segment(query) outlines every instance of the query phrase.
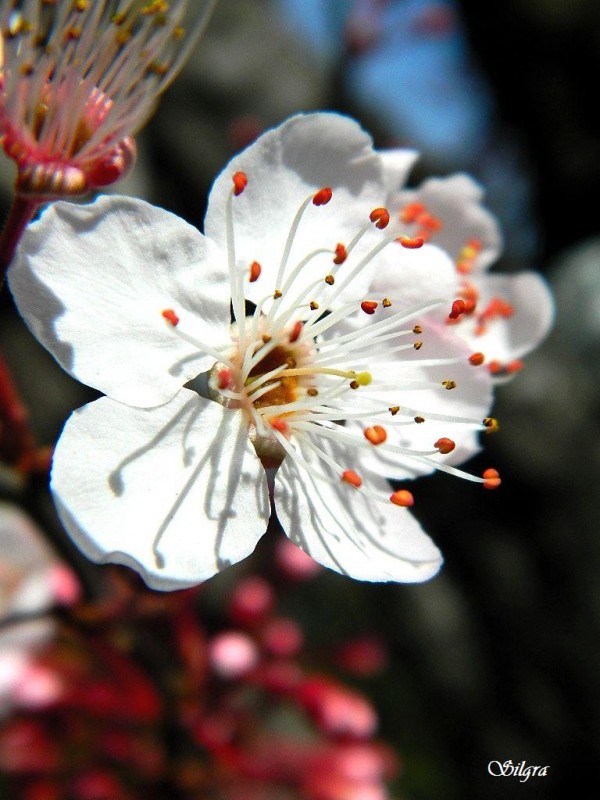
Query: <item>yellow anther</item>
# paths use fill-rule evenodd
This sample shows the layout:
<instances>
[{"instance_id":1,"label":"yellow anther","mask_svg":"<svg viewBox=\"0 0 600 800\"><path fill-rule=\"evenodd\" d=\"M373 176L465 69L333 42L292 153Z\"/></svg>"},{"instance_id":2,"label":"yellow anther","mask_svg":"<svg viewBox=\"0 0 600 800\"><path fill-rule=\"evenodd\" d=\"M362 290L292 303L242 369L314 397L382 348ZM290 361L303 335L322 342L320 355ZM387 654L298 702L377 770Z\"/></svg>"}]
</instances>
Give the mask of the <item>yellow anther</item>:
<instances>
[{"instance_id":1,"label":"yellow anther","mask_svg":"<svg viewBox=\"0 0 600 800\"><path fill-rule=\"evenodd\" d=\"M369 385L372 381L372 373L366 371L360 372L355 374L354 378L360 386L365 386Z\"/></svg>"}]
</instances>

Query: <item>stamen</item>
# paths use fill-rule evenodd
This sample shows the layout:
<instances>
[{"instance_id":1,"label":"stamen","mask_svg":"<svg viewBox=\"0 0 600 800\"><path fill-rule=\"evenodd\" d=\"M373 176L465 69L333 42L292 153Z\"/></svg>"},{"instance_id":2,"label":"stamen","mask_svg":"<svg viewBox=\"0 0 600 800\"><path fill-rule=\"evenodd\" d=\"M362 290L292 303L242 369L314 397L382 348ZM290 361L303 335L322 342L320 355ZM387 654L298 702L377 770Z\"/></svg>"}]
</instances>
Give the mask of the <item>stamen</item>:
<instances>
[{"instance_id":1,"label":"stamen","mask_svg":"<svg viewBox=\"0 0 600 800\"><path fill-rule=\"evenodd\" d=\"M390 299L386 297L382 299L382 305L384 308L388 308L391 307L392 303Z\"/></svg>"},{"instance_id":2,"label":"stamen","mask_svg":"<svg viewBox=\"0 0 600 800\"><path fill-rule=\"evenodd\" d=\"M302 332L304 326L302 321L297 321L295 324L289 337L289 342L292 343L296 342L299 338Z\"/></svg>"},{"instance_id":3,"label":"stamen","mask_svg":"<svg viewBox=\"0 0 600 800\"><path fill-rule=\"evenodd\" d=\"M499 474L497 470L492 468L488 468L483 473L483 484L484 488L489 489L496 489L501 484L501 480Z\"/></svg>"},{"instance_id":4,"label":"stamen","mask_svg":"<svg viewBox=\"0 0 600 800\"><path fill-rule=\"evenodd\" d=\"M401 235L394 240L399 243L404 247L408 249L418 249L422 247L424 243L423 238L419 237L409 237L405 235Z\"/></svg>"},{"instance_id":5,"label":"stamen","mask_svg":"<svg viewBox=\"0 0 600 800\"><path fill-rule=\"evenodd\" d=\"M342 243L338 243L335 248L335 256L332 262L337 265L341 265L348 257L348 253L346 248Z\"/></svg>"},{"instance_id":6,"label":"stamen","mask_svg":"<svg viewBox=\"0 0 600 800\"><path fill-rule=\"evenodd\" d=\"M367 440L372 444L376 446L381 444L385 442L387 438L387 434L386 429L379 425L374 425L376 426L369 427L364 430L364 435Z\"/></svg>"},{"instance_id":7,"label":"stamen","mask_svg":"<svg viewBox=\"0 0 600 800\"><path fill-rule=\"evenodd\" d=\"M401 489L394 492L389 498L392 503L401 507L410 507L414 505L414 498L411 492L407 490Z\"/></svg>"},{"instance_id":8,"label":"stamen","mask_svg":"<svg viewBox=\"0 0 600 800\"><path fill-rule=\"evenodd\" d=\"M373 315L378 306L378 303L374 301L363 301L361 304L361 308L365 313L369 315Z\"/></svg>"},{"instance_id":9,"label":"stamen","mask_svg":"<svg viewBox=\"0 0 600 800\"><path fill-rule=\"evenodd\" d=\"M362 480L360 476L356 472L352 470L346 470L342 473L341 478L342 480L356 488L360 488L362 485Z\"/></svg>"},{"instance_id":10,"label":"stamen","mask_svg":"<svg viewBox=\"0 0 600 800\"><path fill-rule=\"evenodd\" d=\"M459 316L464 313L465 309L465 301L461 299L457 299L453 302L451 311L448 316L449 319L458 319Z\"/></svg>"},{"instance_id":11,"label":"stamen","mask_svg":"<svg viewBox=\"0 0 600 800\"><path fill-rule=\"evenodd\" d=\"M469 356L468 360L471 365L475 366L479 366L484 363L485 358L484 354L480 352L476 352Z\"/></svg>"},{"instance_id":12,"label":"stamen","mask_svg":"<svg viewBox=\"0 0 600 800\"><path fill-rule=\"evenodd\" d=\"M332 189L329 187L324 187L315 193L312 198L312 201L315 206L325 205L329 203L332 197Z\"/></svg>"},{"instance_id":13,"label":"stamen","mask_svg":"<svg viewBox=\"0 0 600 800\"><path fill-rule=\"evenodd\" d=\"M370 220L374 223L377 228L381 230L387 227L389 223L390 219L390 215L387 209L380 207L373 210L370 214Z\"/></svg>"},{"instance_id":14,"label":"stamen","mask_svg":"<svg viewBox=\"0 0 600 800\"><path fill-rule=\"evenodd\" d=\"M162 316L174 327L180 322L179 318L173 309L166 309L162 311Z\"/></svg>"},{"instance_id":15,"label":"stamen","mask_svg":"<svg viewBox=\"0 0 600 800\"><path fill-rule=\"evenodd\" d=\"M248 180L246 174L242 171L238 171L232 176L233 186L234 184L233 193L235 196L239 196L244 190L248 184Z\"/></svg>"},{"instance_id":16,"label":"stamen","mask_svg":"<svg viewBox=\"0 0 600 800\"><path fill-rule=\"evenodd\" d=\"M250 266L249 275L249 282L255 282L259 278L262 270L261 265L257 261L253 261Z\"/></svg>"},{"instance_id":17,"label":"stamen","mask_svg":"<svg viewBox=\"0 0 600 800\"><path fill-rule=\"evenodd\" d=\"M445 455L448 454L454 450L456 446L454 441L446 437L442 437L436 441L434 445L439 451L441 453Z\"/></svg>"},{"instance_id":18,"label":"stamen","mask_svg":"<svg viewBox=\"0 0 600 800\"><path fill-rule=\"evenodd\" d=\"M485 428L487 433L493 433L499 431L499 424L497 419L489 417L484 418L482 423Z\"/></svg>"},{"instance_id":19,"label":"stamen","mask_svg":"<svg viewBox=\"0 0 600 800\"><path fill-rule=\"evenodd\" d=\"M289 426L285 420L280 417L274 417L269 420L269 424L270 424L272 428L278 431L283 434L289 433Z\"/></svg>"},{"instance_id":20,"label":"stamen","mask_svg":"<svg viewBox=\"0 0 600 800\"><path fill-rule=\"evenodd\" d=\"M401 211L399 215L400 221L406 224L413 224L421 214L426 211L425 206L419 202L415 201L407 204Z\"/></svg>"}]
</instances>

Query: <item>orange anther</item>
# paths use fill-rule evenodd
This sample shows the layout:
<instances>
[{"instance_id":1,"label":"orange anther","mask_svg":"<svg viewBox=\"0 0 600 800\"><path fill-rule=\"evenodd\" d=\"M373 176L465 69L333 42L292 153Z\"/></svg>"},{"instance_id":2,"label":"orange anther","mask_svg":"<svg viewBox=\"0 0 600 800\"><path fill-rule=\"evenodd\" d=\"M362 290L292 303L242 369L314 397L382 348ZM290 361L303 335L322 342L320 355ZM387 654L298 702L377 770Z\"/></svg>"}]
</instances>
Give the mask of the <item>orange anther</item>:
<instances>
[{"instance_id":1,"label":"orange anther","mask_svg":"<svg viewBox=\"0 0 600 800\"><path fill-rule=\"evenodd\" d=\"M347 252L346 248L342 243L338 243L335 248L335 255L333 259L333 264L339 265L343 263L347 258Z\"/></svg>"},{"instance_id":2,"label":"orange anther","mask_svg":"<svg viewBox=\"0 0 600 800\"><path fill-rule=\"evenodd\" d=\"M287 422L283 418L279 417L274 417L269 420L271 427L278 431L282 433L286 433L289 429Z\"/></svg>"},{"instance_id":3,"label":"orange anther","mask_svg":"<svg viewBox=\"0 0 600 800\"><path fill-rule=\"evenodd\" d=\"M420 215L424 213L426 210L425 206L421 203L416 201L407 204L401 211L399 215L400 221L406 224L414 223Z\"/></svg>"},{"instance_id":4,"label":"orange anther","mask_svg":"<svg viewBox=\"0 0 600 800\"><path fill-rule=\"evenodd\" d=\"M521 370L524 365L522 361L517 359L508 363L505 367L507 374L514 373Z\"/></svg>"},{"instance_id":5,"label":"orange anther","mask_svg":"<svg viewBox=\"0 0 600 800\"><path fill-rule=\"evenodd\" d=\"M457 319L460 315L464 313L465 309L465 301L461 299L458 299L453 302L451 311L448 316L449 319Z\"/></svg>"},{"instance_id":6,"label":"orange anther","mask_svg":"<svg viewBox=\"0 0 600 800\"><path fill-rule=\"evenodd\" d=\"M401 489L394 492L390 497L390 501L394 504L403 507L410 507L414 505L414 498L411 492L407 490Z\"/></svg>"},{"instance_id":7,"label":"orange anther","mask_svg":"<svg viewBox=\"0 0 600 800\"><path fill-rule=\"evenodd\" d=\"M493 360L488 363L488 369L491 374L496 374L502 371L502 363L497 360Z\"/></svg>"},{"instance_id":8,"label":"orange anther","mask_svg":"<svg viewBox=\"0 0 600 800\"><path fill-rule=\"evenodd\" d=\"M226 367L219 370L217 374L218 380L218 388L221 390L228 388L232 382L232 374L229 368Z\"/></svg>"},{"instance_id":9,"label":"orange anther","mask_svg":"<svg viewBox=\"0 0 600 800\"><path fill-rule=\"evenodd\" d=\"M395 239L404 247L408 249L417 249L423 246L424 242L423 238L419 237L414 237L414 238L403 235L400 236Z\"/></svg>"},{"instance_id":10,"label":"orange anther","mask_svg":"<svg viewBox=\"0 0 600 800\"><path fill-rule=\"evenodd\" d=\"M475 366L479 366L484 363L485 358L484 354L480 352L476 352L469 356L468 360L471 365Z\"/></svg>"},{"instance_id":11,"label":"orange anther","mask_svg":"<svg viewBox=\"0 0 600 800\"><path fill-rule=\"evenodd\" d=\"M362 484L362 480L360 476L356 472L352 470L346 470L342 473L341 478L342 480L358 489Z\"/></svg>"},{"instance_id":12,"label":"orange anther","mask_svg":"<svg viewBox=\"0 0 600 800\"><path fill-rule=\"evenodd\" d=\"M427 230L431 232L436 232L440 230L443 226L442 222L439 218L432 215L426 211L422 212L424 213L419 214L415 221L421 226Z\"/></svg>"},{"instance_id":13,"label":"orange anther","mask_svg":"<svg viewBox=\"0 0 600 800\"><path fill-rule=\"evenodd\" d=\"M303 327L303 322L298 320L295 324L289 337L289 343L293 343L297 341L302 331Z\"/></svg>"},{"instance_id":14,"label":"orange anther","mask_svg":"<svg viewBox=\"0 0 600 800\"><path fill-rule=\"evenodd\" d=\"M488 468L483 473L483 484L484 488L489 489L495 489L500 485L501 481L499 474L497 470L492 468Z\"/></svg>"},{"instance_id":15,"label":"orange anther","mask_svg":"<svg viewBox=\"0 0 600 800\"><path fill-rule=\"evenodd\" d=\"M470 299L466 299L468 300L464 300L464 309L463 313L466 315L470 315L475 311L476 305L476 301Z\"/></svg>"},{"instance_id":16,"label":"orange anther","mask_svg":"<svg viewBox=\"0 0 600 800\"><path fill-rule=\"evenodd\" d=\"M367 440L373 445L377 445L381 444L387 440L387 434L386 429L379 425L374 425L376 426L369 427L364 430L364 435Z\"/></svg>"},{"instance_id":17,"label":"orange anther","mask_svg":"<svg viewBox=\"0 0 600 800\"><path fill-rule=\"evenodd\" d=\"M171 325L175 326L180 322L179 318L173 309L166 309L162 311L162 315Z\"/></svg>"},{"instance_id":18,"label":"orange anther","mask_svg":"<svg viewBox=\"0 0 600 800\"><path fill-rule=\"evenodd\" d=\"M373 222L378 229L383 229L387 227L389 223L390 219L390 215L387 209L382 207L378 207L370 213L370 221Z\"/></svg>"},{"instance_id":19,"label":"orange anther","mask_svg":"<svg viewBox=\"0 0 600 800\"><path fill-rule=\"evenodd\" d=\"M332 189L329 187L323 187L314 194L312 202L315 206L319 206L327 204L331 200L332 196Z\"/></svg>"},{"instance_id":20,"label":"orange anther","mask_svg":"<svg viewBox=\"0 0 600 800\"><path fill-rule=\"evenodd\" d=\"M370 315L374 314L378 304L377 302L365 300L361 304L361 308L365 313Z\"/></svg>"},{"instance_id":21,"label":"orange anther","mask_svg":"<svg viewBox=\"0 0 600 800\"><path fill-rule=\"evenodd\" d=\"M262 270L261 265L257 261L253 261L250 266L249 281L254 282L259 278Z\"/></svg>"},{"instance_id":22,"label":"orange anther","mask_svg":"<svg viewBox=\"0 0 600 800\"><path fill-rule=\"evenodd\" d=\"M459 292L462 298L466 301L470 300L476 303L479 297L479 293L476 286L472 283L467 282L461 285Z\"/></svg>"},{"instance_id":23,"label":"orange anther","mask_svg":"<svg viewBox=\"0 0 600 800\"><path fill-rule=\"evenodd\" d=\"M239 196L243 192L247 185L248 181L246 174L242 171L239 171L234 174L232 178L234 186L233 192L235 196Z\"/></svg>"},{"instance_id":24,"label":"orange anther","mask_svg":"<svg viewBox=\"0 0 600 800\"><path fill-rule=\"evenodd\" d=\"M442 437L436 441L434 445L439 451L441 453L445 455L453 451L456 445L454 441L446 437Z\"/></svg>"}]
</instances>

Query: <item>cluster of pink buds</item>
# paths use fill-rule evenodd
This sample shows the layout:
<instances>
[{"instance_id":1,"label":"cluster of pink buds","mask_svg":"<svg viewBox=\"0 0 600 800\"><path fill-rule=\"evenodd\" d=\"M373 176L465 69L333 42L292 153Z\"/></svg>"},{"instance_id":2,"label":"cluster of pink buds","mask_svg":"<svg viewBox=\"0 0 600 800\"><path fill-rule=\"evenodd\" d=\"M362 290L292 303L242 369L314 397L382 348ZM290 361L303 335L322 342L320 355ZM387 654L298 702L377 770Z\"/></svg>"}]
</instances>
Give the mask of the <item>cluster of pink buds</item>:
<instances>
[{"instance_id":1,"label":"cluster of pink buds","mask_svg":"<svg viewBox=\"0 0 600 800\"><path fill-rule=\"evenodd\" d=\"M108 589L102 600L78 604L64 614L55 639L36 657L35 668L55 687L35 704L20 704L0 725L0 770L6 774L11 799L26 800L132 800L171 797L229 800L271 800L275 797L305 800L384 800L388 797L387 785L397 771L397 758L389 747L374 738L379 720L368 699L330 673L333 662L356 674L371 674L382 666L381 648L371 639L346 643L336 652L322 653L320 662L311 649L298 622L280 613L277 586L306 583L322 572L320 567L288 540L277 542L271 575L246 574L238 578L217 610L210 586L164 595L143 588L119 567L110 573Z\"/></svg>"}]
</instances>

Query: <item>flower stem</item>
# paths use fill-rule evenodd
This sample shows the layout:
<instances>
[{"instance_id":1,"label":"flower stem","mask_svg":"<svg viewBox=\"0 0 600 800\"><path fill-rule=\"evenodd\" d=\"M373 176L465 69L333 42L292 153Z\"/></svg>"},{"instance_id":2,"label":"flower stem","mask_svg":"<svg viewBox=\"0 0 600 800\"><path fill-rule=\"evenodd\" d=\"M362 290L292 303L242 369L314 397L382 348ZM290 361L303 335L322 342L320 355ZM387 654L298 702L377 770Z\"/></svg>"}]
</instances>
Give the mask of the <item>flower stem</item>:
<instances>
[{"instance_id":1,"label":"flower stem","mask_svg":"<svg viewBox=\"0 0 600 800\"><path fill-rule=\"evenodd\" d=\"M39 198L31 198L16 194L0 237L0 289L2 288L7 270L23 233L27 225L31 220L42 202Z\"/></svg>"},{"instance_id":2,"label":"flower stem","mask_svg":"<svg viewBox=\"0 0 600 800\"><path fill-rule=\"evenodd\" d=\"M29 413L18 392L7 364L1 352L0 353L0 457L5 463L18 468L27 465L34 460L37 449L36 442L29 423Z\"/></svg>"}]
</instances>

